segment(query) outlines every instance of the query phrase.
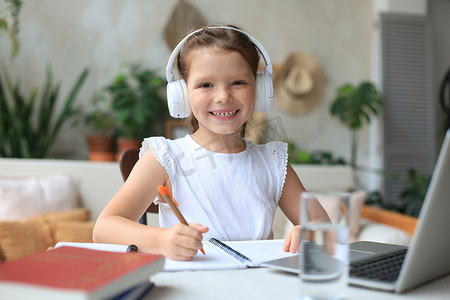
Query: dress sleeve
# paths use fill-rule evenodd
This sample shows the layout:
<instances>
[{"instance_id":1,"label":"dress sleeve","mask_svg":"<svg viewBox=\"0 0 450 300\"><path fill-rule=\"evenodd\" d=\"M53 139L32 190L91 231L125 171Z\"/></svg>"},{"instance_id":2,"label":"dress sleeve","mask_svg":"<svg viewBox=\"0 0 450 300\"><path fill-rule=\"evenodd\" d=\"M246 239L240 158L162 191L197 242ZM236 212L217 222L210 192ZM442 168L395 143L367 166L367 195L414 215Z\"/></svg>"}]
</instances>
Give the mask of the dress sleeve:
<instances>
[{"instance_id":1,"label":"dress sleeve","mask_svg":"<svg viewBox=\"0 0 450 300\"><path fill-rule=\"evenodd\" d=\"M166 151L167 151L168 147L166 139L163 137L150 137L144 139L140 150L139 157L141 157L149 150L151 150L159 162L161 163L162 162L158 159L163 156Z\"/></svg>"},{"instance_id":2,"label":"dress sleeve","mask_svg":"<svg viewBox=\"0 0 450 300\"><path fill-rule=\"evenodd\" d=\"M287 171L287 165L288 159L287 144L283 142L270 142L266 145L268 145L267 150L270 151L269 155L272 159L275 175L277 179L277 186L276 203L280 200L284 185L286 177Z\"/></svg>"}]
</instances>

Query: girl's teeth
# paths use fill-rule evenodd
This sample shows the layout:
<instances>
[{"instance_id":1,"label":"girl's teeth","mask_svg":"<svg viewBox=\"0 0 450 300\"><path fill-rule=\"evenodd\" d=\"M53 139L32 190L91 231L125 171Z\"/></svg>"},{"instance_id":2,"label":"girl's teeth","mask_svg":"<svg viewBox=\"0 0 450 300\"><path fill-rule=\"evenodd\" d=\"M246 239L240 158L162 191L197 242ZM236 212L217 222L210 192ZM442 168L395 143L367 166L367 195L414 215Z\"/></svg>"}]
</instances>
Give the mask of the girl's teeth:
<instances>
[{"instance_id":1,"label":"girl's teeth","mask_svg":"<svg viewBox=\"0 0 450 300\"><path fill-rule=\"evenodd\" d=\"M221 117L228 117L236 113L236 111L231 111L233 112L228 112L220 113L212 112L213 115Z\"/></svg>"}]
</instances>

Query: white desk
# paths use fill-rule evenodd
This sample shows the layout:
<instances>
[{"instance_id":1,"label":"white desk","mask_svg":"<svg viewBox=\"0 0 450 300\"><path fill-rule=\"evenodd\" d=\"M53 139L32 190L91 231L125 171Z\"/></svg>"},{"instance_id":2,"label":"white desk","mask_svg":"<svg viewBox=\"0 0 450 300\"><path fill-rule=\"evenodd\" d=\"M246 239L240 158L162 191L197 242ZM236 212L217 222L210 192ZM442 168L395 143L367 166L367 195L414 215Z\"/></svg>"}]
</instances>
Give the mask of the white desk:
<instances>
[{"instance_id":1,"label":"white desk","mask_svg":"<svg viewBox=\"0 0 450 300\"><path fill-rule=\"evenodd\" d=\"M197 300L204 299L218 300L223 299L298 299L299 289L299 279L296 275L264 268L214 271L161 272L153 275L151 279L155 284L154 288L145 299L193 299ZM348 299L380 300L395 299L450 299L450 275L400 295L353 287L348 288Z\"/></svg>"}]
</instances>

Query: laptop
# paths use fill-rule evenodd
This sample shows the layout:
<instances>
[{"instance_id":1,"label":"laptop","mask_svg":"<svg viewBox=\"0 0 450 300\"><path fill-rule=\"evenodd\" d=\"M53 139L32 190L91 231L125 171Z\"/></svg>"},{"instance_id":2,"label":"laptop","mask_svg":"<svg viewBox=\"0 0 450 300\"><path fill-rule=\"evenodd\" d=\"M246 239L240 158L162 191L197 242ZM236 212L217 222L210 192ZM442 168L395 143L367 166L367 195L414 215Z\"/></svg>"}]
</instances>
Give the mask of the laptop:
<instances>
[{"instance_id":1,"label":"laptop","mask_svg":"<svg viewBox=\"0 0 450 300\"><path fill-rule=\"evenodd\" d=\"M362 241L350 244L350 268L349 283L352 285L400 293L404 292L450 273L450 237L448 233L450 226L450 130L448 130L445 137L419 217L419 221L409 247L381 243ZM384 278L374 278L370 267L363 272L357 270L362 266L369 266L381 260L394 260L398 258L402 259L399 263L398 277L393 270L386 270ZM266 262L261 265L294 273L299 273L299 255ZM391 268L397 263L389 261L386 265Z\"/></svg>"}]
</instances>

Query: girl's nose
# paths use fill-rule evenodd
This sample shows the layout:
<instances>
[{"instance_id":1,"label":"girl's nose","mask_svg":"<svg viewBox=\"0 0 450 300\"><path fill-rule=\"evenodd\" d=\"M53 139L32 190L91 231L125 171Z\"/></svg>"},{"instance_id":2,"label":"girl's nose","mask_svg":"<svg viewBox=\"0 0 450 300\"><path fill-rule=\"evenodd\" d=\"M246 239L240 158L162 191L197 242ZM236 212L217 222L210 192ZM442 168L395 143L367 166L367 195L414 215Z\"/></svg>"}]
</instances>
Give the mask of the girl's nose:
<instances>
[{"instance_id":1,"label":"girl's nose","mask_svg":"<svg viewBox=\"0 0 450 300\"><path fill-rule=\"evenodd\" d=\"M232 99L229 87L224 86L222 87L217 87L217 93L215 99L216 102L219 103L226 103L231 101Z\"/></svg>"}]
</instances>

